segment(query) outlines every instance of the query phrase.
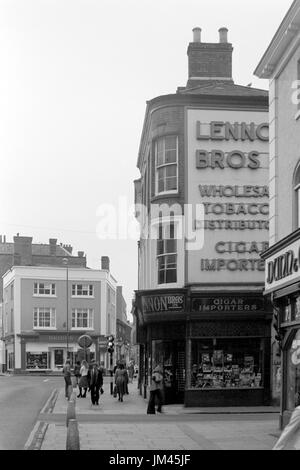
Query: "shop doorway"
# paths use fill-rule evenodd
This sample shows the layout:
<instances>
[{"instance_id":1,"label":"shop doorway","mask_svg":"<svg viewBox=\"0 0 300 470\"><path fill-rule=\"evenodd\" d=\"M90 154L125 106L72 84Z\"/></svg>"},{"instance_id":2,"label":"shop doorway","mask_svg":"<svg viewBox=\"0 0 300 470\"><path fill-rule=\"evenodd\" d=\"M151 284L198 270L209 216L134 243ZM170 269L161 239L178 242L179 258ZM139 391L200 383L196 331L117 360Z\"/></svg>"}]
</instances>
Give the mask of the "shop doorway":
<instances>
[{"instance_id":1,"label":"shop doorway","mask_svg":"<svg viewBox=\"0 0 300 470\"><path fill-rule=\"evenodd\" d=\"M151 371L159 364L163 367L164 383L164 398L165 404L184 403L185 378L185 343L177 341L160 341L154 340L152 343L151 366Z\"/></svg>"},{"instance_id":2,"label":"shop doorway","mask_svg":"<svg viewBox=\"0 0 300 470\"><path fill-rule=\"evenodd\" d=\"M64 363L64 357L65 349L63 348L56 348L52 350L52 355L51 353L52 359L51 357L52 369L53 370L55 371L62 370Z\"/></svg>"}]
</instances>

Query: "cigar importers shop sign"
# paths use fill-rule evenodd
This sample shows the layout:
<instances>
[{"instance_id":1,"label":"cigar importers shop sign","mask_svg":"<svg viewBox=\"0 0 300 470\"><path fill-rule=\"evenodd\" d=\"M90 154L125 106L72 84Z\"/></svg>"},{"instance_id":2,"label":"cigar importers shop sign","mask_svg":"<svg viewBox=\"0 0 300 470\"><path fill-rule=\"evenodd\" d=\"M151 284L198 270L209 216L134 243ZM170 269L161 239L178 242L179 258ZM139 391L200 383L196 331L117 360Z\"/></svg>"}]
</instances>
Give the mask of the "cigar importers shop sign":
<instances>
[{"instance_id":1,"label":"cigar importers shop sign","mask_svg":"<svg viewBox=\"0 0 300 470\"><path fill-rule=\"evenodd\" d=\"M188 203L192 205L203 204L204 210L204 220L194 220L194 230L204 230L204 245L202 249L188 253L188 283L201 282L211 283L228 282L264 282L265 263L259 255L268 248L269 210L268 165L268 143L269 137L268 114L264 112L187 109L187 132L188 154L187 164L188 180Z\"/></svg>"}]
</instances>

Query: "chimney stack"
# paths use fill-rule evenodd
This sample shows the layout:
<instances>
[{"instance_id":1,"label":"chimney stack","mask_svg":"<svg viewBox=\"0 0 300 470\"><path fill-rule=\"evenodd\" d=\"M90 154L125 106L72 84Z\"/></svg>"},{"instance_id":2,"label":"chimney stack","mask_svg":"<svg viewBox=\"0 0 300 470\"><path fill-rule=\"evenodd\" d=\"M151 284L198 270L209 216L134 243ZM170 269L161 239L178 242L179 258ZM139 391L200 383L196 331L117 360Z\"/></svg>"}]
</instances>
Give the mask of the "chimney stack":
<instances>
[{"instance_id":1,"label":"chimney stack","mask_svg":"<svg viewBox=\"0 0 300 470\"><path fill-rule=\"evenodd\" d=\"M109 257L105 256L102 256L101 259L101 269L104 270L110 271L110 261Z\"/></svg>"},{"instance_id":2,"label":"chimney stack","mask_svg":"<svg viewBox=\"0 0 300 470\"><path fill-rule=\"evenodd\" d=\"M221 28L219 30L220 39L220 43L228 43L228 29L225 27Z\"/></svg>"},{"instance_id":3,"label":"chimney stack","mask_svg":"<svg viewBox=\"0 0 300 470\"><path fill-rule=\"evenodd\" d=\"M202 32L201 28L197 27L196 26L193 30L193 42L196 43L201 43L201 30Z\"/></svg>"},{"instance_id":4,"label":"chimney stack","mask_svg":"<svg viewBox=\"0 0 300 470\"><path fill-rule=\"evenodd\" d=\"M187 88L191 88L212 83L220 82L233 84L232 73L232 55L233 49L232 44L228 43L228 29L224 27L219 29L219 42L215 43L207 43L201 42L201 28L193 28L194 42L189 44L187 53L188 55L188 79Z\"/></svg>"},{"instance_id":5,"label":"chimney stack","mask_svg":"<svg viewBox=\"0 0 300 470\"><path fill-rule=\"evenodd\" d=\"M32 264L32 237L19 236L19 233L18 235L14 237L14 264L16 264L26 266L31 266Z\"/></svg>"},{"instance_id":6,"label":"chimney stack","mask_svg":"<svg viewBox=\"0 0 300 470\"><path fill-rule=\"evenodd\" d=\"M50 250L50 254L51 256L55 256L56 255L56 251L57 239L49 239Z\"/></svg>"}]
</instances>

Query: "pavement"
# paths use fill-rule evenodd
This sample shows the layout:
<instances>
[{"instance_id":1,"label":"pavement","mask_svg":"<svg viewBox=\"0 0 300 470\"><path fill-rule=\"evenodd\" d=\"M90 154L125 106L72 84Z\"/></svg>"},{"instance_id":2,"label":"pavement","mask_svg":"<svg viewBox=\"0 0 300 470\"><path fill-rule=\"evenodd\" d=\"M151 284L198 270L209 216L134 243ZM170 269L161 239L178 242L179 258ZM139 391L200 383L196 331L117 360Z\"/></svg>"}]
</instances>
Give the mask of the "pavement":
<instances>
[{"instance_id":1,"label":"pavement","mask_svg":"<svg viewBox=\"0 0 300 470\"><path fill-rule=\"evenodd\" d=\"M110 394L110 388L109 377L104 385L104 393L100 398L99 406L91 404L89 392L86 398L75 398L75 411L79 434L80 450L177 450L182 452L188 450L271 450L280 436L279 425L279 407L187 408L182 405L164 405L163 414L147 415L147 401L139 393L136 381L129 385L129 394L124 396L124 401L120 402ZM55 390L41 411L37 422L26 444L24 449L37 450L66 450L67 434L66 420L68 405L63 388Z\"/></svg>"}]
</instances>

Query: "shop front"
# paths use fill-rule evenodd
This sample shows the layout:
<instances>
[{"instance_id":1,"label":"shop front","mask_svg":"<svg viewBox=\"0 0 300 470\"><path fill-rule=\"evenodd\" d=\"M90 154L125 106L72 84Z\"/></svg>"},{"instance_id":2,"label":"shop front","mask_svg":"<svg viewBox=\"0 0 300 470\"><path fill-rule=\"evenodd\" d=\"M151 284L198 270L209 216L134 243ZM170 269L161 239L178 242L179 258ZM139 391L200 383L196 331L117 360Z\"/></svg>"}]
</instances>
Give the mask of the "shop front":
<instances>
[{"instance_id":1,"label":"shop front","mask_svg":"<svg viewBox=\"0 0 300 470\"><path fill-rule=\"evenodd\" d=\"M140 346L139 357L140 361L139 366L139 380L140 392L146 398L149 392L150 381L152 372L158 364L162 366L164 379L164 400L166 404L177 403L184 403L186 364L186 294L185 290L173 290L161 291L157 291L137 292L136 312L137 318L137 339Z\"/></svg>"},{"instance_id":2,"label":"shop front","mask_svg":"<svg viewBox=\"0 0 300 470\"><path fill-rule=\"evenodd\" d=\"M93 337L93 343L90 348L84 350L78 345L78 340L82 333L76 334L69 334L67 346L67 337L65 333L57 332L53 334L49 333L40 333L24 335L21 336L21 369L28 372L57 372L61 371L68 356L71 360L71 364L75 364L79 360L86 359L90 361L96 357L97 351L98 337Z\"/></svg>"},{"instance_id":3,"label":"shop front","mask_svg":"<svg viewBox=\"0 0 300 470\"><path fill-rule=\"evenodd\" d=\"M185 394L185 406L255 406L268 405L270 400L270 336L272 311L261 293L251 294L238 292L216 293L191 295L191 310L188 328L188 338L187 355L189 359L188 370L189 371Z\"/></svg>"},{"instance_id":4,"label":"shop front","mask_svg":"<svg viewBox=\"0 0 300 470\"><path fill-rule=\"evenodd\" d=\"M265 295L270 297L272 301L274 310L274 325L276 333L276 339L279 345L281 352L281 390L280 423L282 429L288 422L296 406L300 406L300 229L293 233L272 247L263 254L267 266Z\"/></svg>"},{"instance_id":5,"label":"shop front","mask_svg":"<svg viewBox=\"0 0 300 470\"><path fill-rule=\"evenodd\" d=\"M270 404L270 339L272 310L267 300L263 297L262 292L254 294L244 293L227 293L195 294L187 290L182 295L182 311L170 312L168 303L162 303L156 300L156 307L161 310L155 312L145 311L144 295L137 296L139 315L139 341L142 346L140 350L140 370L143 377L144 395L150 383L151 373L157 364L163 365L164 377L165 403L184 403L186 407L213 406L260 406ZM153 296L161 299L162 293L153 293L148 299ZM164 296L171 298L179 294L170 292Z\"/></svg>"}]
</instances>

